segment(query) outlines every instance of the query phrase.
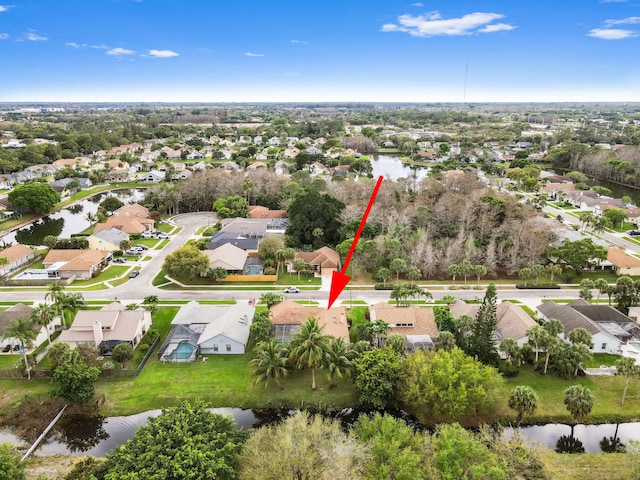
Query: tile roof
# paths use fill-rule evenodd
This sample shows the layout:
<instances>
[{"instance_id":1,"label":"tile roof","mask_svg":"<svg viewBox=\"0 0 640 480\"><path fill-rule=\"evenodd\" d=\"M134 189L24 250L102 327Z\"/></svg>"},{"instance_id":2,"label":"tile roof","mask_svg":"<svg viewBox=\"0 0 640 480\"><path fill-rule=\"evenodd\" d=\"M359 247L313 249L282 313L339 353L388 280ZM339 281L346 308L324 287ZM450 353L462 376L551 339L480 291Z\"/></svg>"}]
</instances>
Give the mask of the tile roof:
<instances>
[{"instance_id":1,"label":"tile roof","mask_svg":"<svg viewBox=\"0 0 640 480\"><path fill-rule=\"evenodd\" d=\"M627 254L624 249L612 248L608 248L607 261L613 265L619 268L629 268L640 267L640 258Z\"/></svg>"},{"instance_id":2,"label":"tile roof","mask_svg":"<svg viewBox=\"0 0 640 480\"><path fill-rule=\"evenodd\" d=\"M371 307L371 322L379 319L383 320L390 325L390 332L404 335L405 337L411 335L428 335L432 338L437 338L439 334L434 315L433 308L426 308L413 305L406 307L399 307L393 306L385 302L379 302Z\"/></svg>"},{"instance_id":3,"label":"tile roof","mask_svg":"<svg viewBox=\"0 0 640 480\"><path fill-rule=\"evenodd\" d=\"M298 252L295 254L295 258L301 258L306 264L313 265L319 265L323 268L339 268L340 264L340 258L337 252L328 247L322 247L312 252Z\"/></svg>"},{"instance_id":4,"label":"tile roof","mask_svg":"<svg viewBox=\"0 0 640 480\"><path fill-rule=\"evenodd\" d=\"M17 244L9 247L1 251L0 252L0 257L6 257L9 261L8 263L10 264L30 254L34 254L34 250L21 244Z\"/></svg>"},{"instance_id":5,"label":"tile roof","mask_svg":"<svg viewBox=\"0 0 640 480\"><path fill-rule=\"evenodd\" d=\"M318 319L318 323L322 328L322 333L337 338L341 338L347 343L349 343L349 333L346 318L346 311L345 307L334 307L329 309L318 307L306 307L290 300L286 300L271 307L270 318L273 324L278 325L300 325L310 317L314 317Z\"/></svg>"}]
</instances>

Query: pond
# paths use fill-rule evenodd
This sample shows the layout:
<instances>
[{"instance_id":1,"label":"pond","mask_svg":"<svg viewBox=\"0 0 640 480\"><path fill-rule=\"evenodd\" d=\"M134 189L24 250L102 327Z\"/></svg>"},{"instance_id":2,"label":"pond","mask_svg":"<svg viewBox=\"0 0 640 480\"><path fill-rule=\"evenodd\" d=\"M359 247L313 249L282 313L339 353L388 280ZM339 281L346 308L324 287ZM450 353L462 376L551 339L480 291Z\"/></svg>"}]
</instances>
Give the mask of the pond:
<instances>
[{"instance_id":1,"label":"pond","mask_svg":"<svg viewBox=\"0 0 640 480\"><path fill-rule=\"evenodd\" d=\"M411 178L416 180L420 180L426 177L429 169L424 167L403 163L398 156L387 154L376 154L370 156L373 169L373 177L376 178L382 175L387 179L392 180L396 180L400 178Z\"/></svg>"},{"instance_id":2,"label":"pond","mask_svg":"<svg viewBox=\"0 0 640 480\"><path fill-rule=\"evenodd\" d=\"M138 427L145 425L148 419L160 414L162 410L151 410L134 415L110 417L94 416L64 415L35 452L35 455L104 456L133 437ZM640 441L640 422L632 423L592 425L576 425L552 424L522 427L518 431L527 444L542 444L554 450L570 453L593 453L614 451L631 440ZM263 410L259 411L237 408L212 408L212 412L232 416L235 420L238 428L247 429L277 422L296 412L289 410ZM27 438L21 438L8 429L0 430L0 443L6 442L27 448L40 432L34 432ZM361 413L368 413L355 409L345 409L331 416L339 419L345 427L352 425ZM390 413L417 428L422 427L416 420L405 412L395 411ZM504 438L510 438L514 433L514 428L504 428Z\"/></svg>"},{"instance_id":3,"label":"pond","mask_svg":"<svg viewBox=\"0 0 640 480\"><path fill-rule=\"evenodd\" d=\"M115 196L125 204L139 201L144 198L145 191L141 189L124 189L95 195L84 199L71 206L47 216L29 225L4 235L0 240L0 244L12 244L19 243L34 246L42 245L44 237L51 235L64 238L68 238L73 234L82 232L92 224L87 218L87 214L95 214L100 203L108 196Z\"/></svg>"}]
</instances>

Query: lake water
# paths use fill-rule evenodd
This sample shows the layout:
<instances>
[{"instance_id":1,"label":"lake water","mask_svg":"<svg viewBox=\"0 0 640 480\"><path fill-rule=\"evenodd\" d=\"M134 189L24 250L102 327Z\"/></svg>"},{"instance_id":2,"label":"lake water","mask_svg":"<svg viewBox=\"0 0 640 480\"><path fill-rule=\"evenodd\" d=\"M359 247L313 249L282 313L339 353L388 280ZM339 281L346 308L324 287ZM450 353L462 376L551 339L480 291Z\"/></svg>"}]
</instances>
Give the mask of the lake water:
<instances>
[{"instance_id":1,"label":"lake water","mask_svg":"<svg viewBox=\"0 0 640 480\"><path fill-rule=\"evenodd\" d=\"M401 178L415 178L416 180L420 180L426 177L428 173L428 168L421 167L403 163L398 156L387 154L374 154L370 157L373 169L373 177L376 178L382 175L387 179L394 180Z\"/></svg>"},{"instance_id":2,"label":"lake water","mask_svg":"<svg viewBox=\"0 0 640 480\"><path fill-rule=\"evenodd\" d=\"M111 417L64 416L55 426L36 451L35 455L104 456L131 438L139 427L146 424L148 419L160 414L162 410L151 410L134 415ZM606 451L612 444L624 445L630 440L640 440L640 422L632 423L572 426L561 424L521 427L519 431L524 441L529 444L542 444L553 450L596 453ZM270 410L258 411L236 408L213 408L212 412L232 416L235 420L238 428L246 429L276 422L295 412L288 410ZM0 443L6 442L28 448L32 439L23 439L6 429L0 432ZM362 412L354 409L346 409L332 416L340 419L345 426L353 424ZM417 421L404 412L391 412L396 416L419 428ZM514 432L513 428L505 428L504 432L505 438L511 438ZM32 432L34 439L41 432Z\"/></svg>"},{"instance_id":3,"label":"lake water","mask_svg":"<svg viewBox=\"0 0 640 480\"><path fill-rule=\"evenodd\" d=\"M69 238L71 234L80 233L92 224L86 218L88 213L95 214L100 203L109 195L116 196L125 204L139 201L144 198L145 191L141 189L122 189L89 197L71 206L47 216L25 227L7 234L0 239L0 244L12 244L19 243L34 246L42 245L44 237L51 235L64 238Z\"/></svg>"}]
</instances>

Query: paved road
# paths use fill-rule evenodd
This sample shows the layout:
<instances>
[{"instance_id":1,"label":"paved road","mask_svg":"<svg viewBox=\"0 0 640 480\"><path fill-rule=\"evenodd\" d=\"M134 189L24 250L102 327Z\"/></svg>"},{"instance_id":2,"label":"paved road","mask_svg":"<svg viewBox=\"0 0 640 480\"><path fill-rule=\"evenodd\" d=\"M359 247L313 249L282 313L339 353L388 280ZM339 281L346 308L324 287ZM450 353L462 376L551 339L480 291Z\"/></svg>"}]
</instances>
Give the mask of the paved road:
<instances>
[{"instance_id":1,"label":"paved road","mask_svg":"<svg viewBox=\"0 0 640 480\"><path fill-rule=\"evenodd\" d=\"M148 295L156 295L162 300L234 299L241 301L257 298L267 291L226 290L165 290L154 287L151 283L161 268L166 256L183 245L195 232L201 226L215 223L217 219L214 212L197 212L177 216L172 221L183 228L180 233L173 235L170 241L161 251L146 252L154 256L151 260L144 262L140 259L141 273L137 278L129 280L124 284L105 290L93 290L81 291L86 300L112 300L117 299L126 303L139 302ZM577 298L578 294L577 290L532 290L498 289L498 300L515 298L532 307L539 305L543 299L556 299ZM390 300L390 291L362 290L351 290L347 288L341 295L336 304L352 300L363 300L370 304ZM0 301L42 301L46 292L39 290L25 290L8 292L0 290ZM322 306L326 306L328 301L328 287L320 290L304 290L299 294L292 294L288 297L292 299L317 301ZM445 290L436 290L432 291L435 300L447 294L451 294L460 299L470 299L483 298L484 290Z\"/></svg>"}]
</instances>

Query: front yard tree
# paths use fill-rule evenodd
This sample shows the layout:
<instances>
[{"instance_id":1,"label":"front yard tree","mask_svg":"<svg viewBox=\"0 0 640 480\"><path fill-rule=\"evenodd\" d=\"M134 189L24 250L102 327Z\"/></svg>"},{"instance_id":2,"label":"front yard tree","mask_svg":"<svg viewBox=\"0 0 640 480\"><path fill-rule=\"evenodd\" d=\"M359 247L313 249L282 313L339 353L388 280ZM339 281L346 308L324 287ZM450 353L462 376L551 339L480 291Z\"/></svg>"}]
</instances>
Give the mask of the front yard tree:
<instances>
[{"instance_id":1,"label":"front yard tree","mask_svg":"<svg viewBox=\"0 0 640 480\"><path fill-rule=\"evenodd\" d=\"M209 258L201 251L194 246L189 244L182 247L167 255L164 261L163 268L168 275L175 277L193 279L196 277L206 275L209 269Z\"/></svg>"},{"instance_id":2,"label":"front yard tree","mask_svg":"<svg viewBox=\"0 0 640 480\"><path fill-rule=\"evenodd\" d=\"M346 206L342 201L327 194L322 194L316 190L309 190L295 198L287 210L288 217L291 223L286 232L287 237L293 247L301 247L308 244L313 248L318 248L328 245L336 245L340 240L340 232L341 226L340 215ZM317 236L312 233L319 227L323 234Z\"/></svg>"},{"instance_id":3,"label":"front yard tree","mask_svg":"<svg viewBox=\"0 0 640 480\"><path fill-rule=\"evenodd\" d=\"M630 378L633 376L637 376L640 372L640 368L635 363L635 359L630 357L623 357L616 361L617 374L625 376L625 383L622 395L621 401L621 405L623 407Z\"/></svg>"},{"instance_id":4,"label":"front yard tree","mask_svg":"<svg viewBox=\"0 0 640 480\"><path fill-rule=\"evenodd\" d=\"M572 241L565 239L560 246L552 249L548 252L549 256L555 257L560 261L564 262L576 272L580 271L587 268L592 268L600 264L600 262L606 259L608 252L606 248L596 244L589 237L581 240Z\"/></svg>"},{"instance_id":5,"label":"front yard tree","mask_svg":"<svg viewBox=\"0 0 640 480\"><path fill-rule=\"evenodd\" d=\"M591 411L595 400L589 389L581 385L573 385L565 390L565 394L564 403L567 409L573 416L576 423L581 420L585 419Z\"/></svg>"},{"instance_id":6,"label":"front yard tree","mask_svg":"<svg viewBox=\"0 0 640 480\"><path fill-rule=\"evenodd\" d=\"M530 415L534 414L538 405L538 397L535 391L529 386L520 385L515 387L511 392L508 403L510 408L517 413L516 426L520 425L525 414Z\"/></svg>"},{"instance_id":7,"label":"front yard tree","mask_svg":"<svg viewBox=\"0 0 640 480\"><path fill-rule=\"evenodd\" d=\"M44 303L39 305L32 311L31 315L31 319L34 325L45 328L49 345L51 345L51 339L49 333L49 328L48 328L50 324L58 314L57 310L53 304Z\"/></svg>"},{"instance_id":8,"label":"front yard tree","mask_svg":"<svg viewBox=\"0 0 640 480\"><path fill-rule=\"evenodd\" d=\"M55 206L61 199L60 194L53 189L48 183L29 183L28 184L18 185L8 194L8 199L11 203L14 209L22 214L27 213L46 214L50 213Z\"/></svg>"},{"instance_id":9,"label":"front yard tree","mask_svg":"<svg viewBox=\"0 0 640 480\"><path fill-rule=\"evenodd\" d=\"M112 359L122 364L122 367L124 370L126 362L132 359L134 355L134 350L132 346L128 343L120 343L113 348L112 355Z\"/></svg>"},{"instance_id":10,"label":"front yard tree","mask_svg":"<svg viewBox=\"0 0 640 480\"><path fill-rule=\"evenodd\" d=\"M282 295L270 292L268 292L261 295L259 301L260 304L265 304L269 310L273 305L280 303L283 299Z\"/></svg>"},{"instance_id":11,"label":"front yard tree","mask_svg":"<svg viewBox=\"0 0 640 480\"><path fill-rule=\"evenodd\" d=\"M133 438L112 452L98 469L104 475L98 477L108 479L206 479L231 480L237 478L238 458L247 434L244 430L237 429L234 421L231 417L210 412L203 403L190 404L185 402L175 407L163 410L162 414L149 420L146 425L139 428Z\"/></svg>"},{"instance_id":12,"label":"front yard tree","mask_svg":"<svg viewBox=\"0 0 640 480\"><path fill-rule=\"evenodd\" d=\"M360 402L365 405L369 405L375 408L384 408L391 403L395 397L402 364L402 360L400 356L390 348L386 347L363 352L354 362L355 369L354 384L355 388L360 392Z\"/></svg>"},{"instance_id":13,"label":"front yard tree","mask_svg":"<svg viewBox=\"0 0 640 480\"><path fill-rule=\"evenodd\" d=\"M301 324L299 333L293 338L290 344L290 357L298 369L307 368L311 368L312 378L312 390L316 390L316 379L315 375L316 369L322 366L326 358L327 352L329 348L329 336L322 334L322 328L315 317L311 317Z\"/></svg>"},{"instance_id":14,"label":"front yard tree","mask_svg":"<svg viewBox=\"0 0 640 480\"><path fill-rule=\"evenodd\" d=\"M386 289L386 281L388 281L391 276L391 272L388 268L384 267L379 267L381 268L378 268L375 274L376 280L384 282L383 283L383 285Z\"/></svg>"},{"instance_id":15,"label":"front yard tree","mask_svg":"<svg viewBox=\"0 0 640 480\"><path fill-rule=\"evenodd\" d=\"M132 243L131 240L127 239L123 239L125 240L120 241L119 246L120 250L124 251L123 252L128 250L132 247Z\"/></svg>"},{"instance_id":16,"label":"front yard tree","mask_svg":"<svg viewBox=\"0 0 640 480\"><path fill-rule=\"evenodd\" d=\"M305 261L301 258L295 258L293 262L293 268L294 270L297 274L298 278L298 282L300 282L300 273L305 270L306 266Z\"/></svg>"},{"instance_id":17,"label":"front yard tree","mask_svg":"<svg viewBox=\"0 0 640 480\"><path fill-rule=\"evenodd\" d=\"M219 198L213 203L212 210L218 214L220 218L231 218L238 217L245 218L248 214L248 204L246 199L239 195L232 195L225 198Z\"/></svg>"},{"instance_id":18,"label":"front yard tree","mask_svg":"<svg viewBox=\"0 0 640 480\"><path fill-rule=\"evenodd\" d=\"M217 281L222 280L228 276L228 273L226 269L222 267L216 267L207 271L207 277L212 279L217 282Z\"/></svg>"}]
</instances>

